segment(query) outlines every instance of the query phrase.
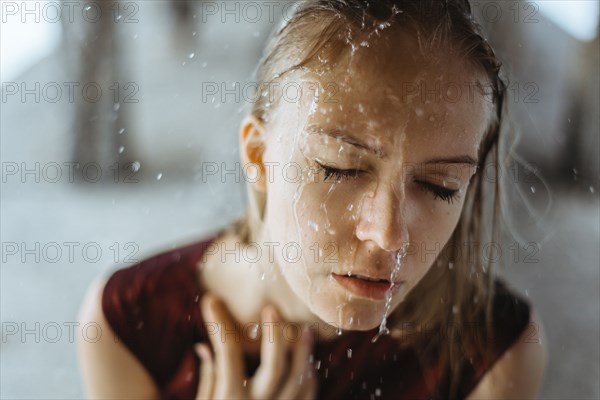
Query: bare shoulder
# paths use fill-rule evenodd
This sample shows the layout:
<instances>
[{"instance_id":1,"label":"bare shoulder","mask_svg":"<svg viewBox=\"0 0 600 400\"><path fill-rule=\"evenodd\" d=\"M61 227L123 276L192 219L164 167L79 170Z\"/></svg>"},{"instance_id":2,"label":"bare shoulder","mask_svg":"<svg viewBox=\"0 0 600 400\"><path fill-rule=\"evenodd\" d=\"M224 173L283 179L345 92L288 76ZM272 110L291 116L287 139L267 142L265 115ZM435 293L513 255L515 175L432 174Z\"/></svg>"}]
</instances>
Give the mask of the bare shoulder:
<instances>
[{"instance_id":1,"label":"bare shoulder","mask_svg":"<svg viewBox=\"0 0 600 400\"><path fill-rule=\"evenodd\" d=\"M91 331L98 330L94 334L83 332L78 337L77 348L82 380L88 398L105 398L155 399L159 397L157 388L148 372L134 356L116 337L105 317L102 308L102 294L107 281L106 277L100 277L93 281L87 291L86 296L80 308L78 317L79 327L87 327Z\"/></svg>"},{"instance_id":2,"label":"bare shoulder","mask_svg":"<svg viewBox=\"0 0 600 400\"><path fill-rule=\"evenodd\" d=\"M501 357L485 375L467 399L535 399L542 383L547 363L546 336L543 325L537 313L532 308L528 325L519 338Z\"/></svg>"}]
</instances>

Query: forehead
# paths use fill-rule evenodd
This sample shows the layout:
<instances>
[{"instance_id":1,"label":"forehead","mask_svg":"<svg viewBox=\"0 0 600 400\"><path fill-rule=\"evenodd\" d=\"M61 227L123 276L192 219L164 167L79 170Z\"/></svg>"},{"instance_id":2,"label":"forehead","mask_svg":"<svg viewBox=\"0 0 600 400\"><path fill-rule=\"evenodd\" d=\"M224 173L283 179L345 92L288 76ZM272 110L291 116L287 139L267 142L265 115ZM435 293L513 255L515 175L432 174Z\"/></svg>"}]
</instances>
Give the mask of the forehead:
<instances>
[{"instance_id":1,"label":"forehead","mask_svg":"<svg viewBox=\"0 0 600 400\"><path fill-rule=\"evenodd\" d=\"M318 80L323 90L318 101L312 104L313 112L308 115L309 123L337 129L362 138L374 145L389 146L399 142L417 144L446 151L470 150L476 154L476 149L489 122L493 111L492 99L481 90L486 88L486 79L482 71L456 55L440 52L423 55L414 40L406 35L399 35L393 39L380 37L364 43L353 53L349 51L343 59L337 61L333 69L319 76Z\"/></svg>"}]
</instances>

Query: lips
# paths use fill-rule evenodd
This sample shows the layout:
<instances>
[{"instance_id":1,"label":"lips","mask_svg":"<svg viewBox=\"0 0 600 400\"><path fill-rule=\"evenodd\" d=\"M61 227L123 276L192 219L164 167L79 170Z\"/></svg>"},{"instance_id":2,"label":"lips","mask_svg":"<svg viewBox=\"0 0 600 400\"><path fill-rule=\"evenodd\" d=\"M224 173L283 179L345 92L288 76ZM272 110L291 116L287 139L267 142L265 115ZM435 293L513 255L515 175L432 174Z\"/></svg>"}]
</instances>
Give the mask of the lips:
<instances>
[{"instance_id":1,"label":"lips","mask_svg":"<svg viewBox=\"0 0 600 400\"><path fill-rule=\"evenodd\" d=\"M392 285L389 280L382 278L375 278L357 274L343 275L332 273L332 276L338 285L353 293L355 296L367 298L375 300L382 300L386 298L387 292L391 290L392 294L398 290L402 282L396 282Z\"/></svg>"},{"instance_id":2,"label":"lips","mask_svg":"<svg viewBox=\"0 0 600 400\"><path fill-rule=\"evenodd\" d=\"M357 274L348 274L347 276L363 280L371 282L381 283L385 283L389 284L390 282L389 280L381 278L372 278L370 277Z\"/></svg>"}]
</instances>

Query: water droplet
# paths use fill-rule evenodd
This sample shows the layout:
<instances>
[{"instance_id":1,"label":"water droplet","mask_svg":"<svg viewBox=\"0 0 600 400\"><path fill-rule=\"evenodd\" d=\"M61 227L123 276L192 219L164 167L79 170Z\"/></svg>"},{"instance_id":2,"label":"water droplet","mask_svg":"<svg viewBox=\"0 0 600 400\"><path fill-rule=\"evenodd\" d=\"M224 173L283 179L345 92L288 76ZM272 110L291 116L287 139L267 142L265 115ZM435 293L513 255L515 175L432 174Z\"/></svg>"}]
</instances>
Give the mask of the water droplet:
<instances>
[{"instance_id":1,"label":"water droplet","mask_svg":"<svg viewBox=\"0 0 600 400\"><path fill-rule=\"evenodd\" d=\"M123 134L125 131L124 127L123 129L122 127L118 132L118 134Z\"/></svg>"},{"instance_id":2,"label":"water droplet","mask_svg":"<svg viewBox=\"0 0 600 400\"><path fill-rule=\"evenodd\" d=\"M594 194L595 190L593 186L589 186L589 190L592 194L593 192Z\"/></svg>"},{"instance_id":3,"label":"water droplet","mask_svg":"<svg viewBox=\"0 0 600 400\"><path fill-rule=\"evenodd\" d=\"M318 360L315 364L315 369L318 370L320 369L321 365L321 360Z\"/></svg>"},{"instance_id":4,"label":"water droplet","mask_svg":"<svg viewBox=\"0 0 600 400\"><path fill-rule=\"evenodd\" d=\"M319 230L319 225L314 221L309 221L309 227L316 232L320 231Z\"/></svg>"},{"instance_id":5,"label":"water droplet","mask_svg":"<svg viewBox=\"0 0 600 400\"><path fill-rule=\"evenodd\" d=\"M533 186L531 186L530 189L532 193L535 193L536 192L536 188Z\"/></svg>"},{"instance_id":6,"label":"water droplet","mask_svg":"<svg viewBox=\"0 0 600 400\"><path fill-rule=\"evenodd\" d=\"M372 338L371 342L374 343L383 335L389 335L390 332L386 325L387 323L387 317L390 311L392 300L392 291L394 283L398 281L398 274L400 270L403 258L406 256L407 252L408 242L397 252L396 261L390 277L390 282L392 282L389 289L386 291L385 306L383 315L382 320L379 327L379 332Z\"/></svg>"},{"instance_id":7,"label":"water droplet","mask_svg":"<svg viewBox=\"0 0 600 400\"><path fill-rule=\"evenodd\" d=\"M122 154L124 152L125 148L124 146L120 146L118 150L119 154Z\"/></svg>"},{"instance_id":8,"label":"water droplet","mask_svg":"<svg viewBox=\"0 0 600 400\"><path fill-rule=\"evenodd\" d=\"M192 34L192 36L196 36L197 34L197 33L195 30Z\"/></svg>"},{"instance_id":9,"label":"water droplet","mask_svg":"<svg viewBox=\"0 0 600 400\"><path fill-rule=\"evenodd\" d=\"M131 166L131 170L132 168L133 172L137 172L139 171L141 167L141 163L138 161L134 161Z\"/></svg>"},{"instance_id":10,"label":"water droplet","mask_svg":"<svg viewBox=\"0 0 600 400\"><path fill-rule=\"evenodd\" d=\"M162 173L158 173L156 178L157 180L161 180L163 175Z\"/></svg>"},{"instance_id":11,"label":"water droplet","mask_svg":"<svg viewBox=\"0 0 600 400\"><path fill-rule=\"evenodd\" d=\"M114 103L113 107L114 111L118 111L120 108L120 103Z\"/></svg>"},{"instance_id":12,"label":"water droplet","mask_svg":"<svg viewBox=\"0 0 600 400\"><path fill-rule=\"evenodd\" d=\"M193 52L189 54L188 57L189 59L193 59L195 57L195 53Z\"/></svg>"},{"instance_id":13,"label":"water droplet","mask_svg":"<svg viewBox=\"0 0 600 400\"><path fill-rule=\"evenodd\" d=\"M246 387L247 385L247 381L245 378L243 381L243 387Z\"/></svg>"},{"instance_id":14,"label":"water droplet","mask_svg":"<svg viewBox=\"0 0 600 400\"><path fill-rule=\"evenodd\" d=\"M380 388L376 388L375 391L375 396L380 397L381 395L381 390Z\"/></svg>"},{"instance_id":15,"label":"water droplet","mask_svg":"<svg viewBox=\"0 0 600 400\"><path fill-rule=\"evenodd\" d=\"M352 357L352 349L347 349L347 355L348 359L351 359Z\"/></svg>"}]
</instances>

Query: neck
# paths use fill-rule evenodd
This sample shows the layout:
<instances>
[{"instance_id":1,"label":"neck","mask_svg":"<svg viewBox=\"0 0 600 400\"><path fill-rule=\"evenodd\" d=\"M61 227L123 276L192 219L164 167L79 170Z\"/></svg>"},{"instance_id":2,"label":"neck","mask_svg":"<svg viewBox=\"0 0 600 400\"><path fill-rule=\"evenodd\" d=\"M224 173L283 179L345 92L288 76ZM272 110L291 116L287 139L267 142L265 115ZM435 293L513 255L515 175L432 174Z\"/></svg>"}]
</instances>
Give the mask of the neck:
<instances>
[{"instance_id":1,"label":"neck","mask_svg":"<svg viewBox=\"0 0 600 400\"><path fill-rule=\"evenodd\" d=\"M228 249L237 248L235 258L230 254L221 254L222 250L207 258L206 266L203 270L204 286L222 298L234 318L243 325L260 321L262 309L268 304L274 305L278 310L283 321L290 323L301 323L310 325L317 338L322 341L332 340L337 337L336 329L321 321L291 289L281 271L280 266L269 256L273 250L264 244L272 242L262 229L256 237L256 242L249 246L242 243L237 235L233 233L228 233L217 239L220 249ZM260 248L261 257L255 263L251 263L247 255L256 254L256 245ZM231 290L232 286L236 291Z\"/></svg>"},{"instance_id":2,"label":"neck","mask_svg":"<svg viewBox=\"0 0 600 400\"><path fill-rule=\"evenodd\" d=\"M260 261L257 265L258 276L262 283L262 306L269 304L276 306L283 320L289 322L307 324L311 327L317 338L322 341L334 340L337 336L337 330L324 322L314 314L302 300L293 291L284 277L281 272L281 266L274 260L269 260L270 257L261 257ZM273 242L268 236L263 228L258 235L258 242L262 252L261 254L269 254L269 249L262 245Z\"/></svg>"}]
</instances>

